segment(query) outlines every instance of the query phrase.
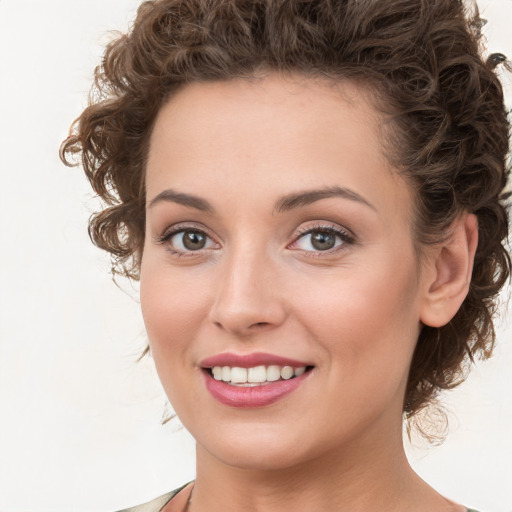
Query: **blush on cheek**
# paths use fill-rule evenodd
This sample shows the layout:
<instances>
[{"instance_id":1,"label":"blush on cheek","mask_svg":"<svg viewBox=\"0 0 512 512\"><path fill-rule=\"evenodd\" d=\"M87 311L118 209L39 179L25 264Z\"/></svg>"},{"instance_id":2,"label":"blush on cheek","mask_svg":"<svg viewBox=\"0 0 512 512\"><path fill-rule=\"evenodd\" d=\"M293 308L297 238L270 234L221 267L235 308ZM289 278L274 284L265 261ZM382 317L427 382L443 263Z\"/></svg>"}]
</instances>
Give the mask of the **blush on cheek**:
<instances>
[{"instance_id":1,"label":"blush on cheek","mask_svg":"<svg viewBox=\"0 0 512 512\"><path fill-rule=\"evenodd\" d=\"M141 276L140 298L142 312L150 344L154 352L160 346L165 347L172 343L175 348L186 347L205 318L206 312L201 295L196 284L193 280L174 279L173 276L165 275L165 269L152 268L148 264Z\"/></svg>"}]
</instances>

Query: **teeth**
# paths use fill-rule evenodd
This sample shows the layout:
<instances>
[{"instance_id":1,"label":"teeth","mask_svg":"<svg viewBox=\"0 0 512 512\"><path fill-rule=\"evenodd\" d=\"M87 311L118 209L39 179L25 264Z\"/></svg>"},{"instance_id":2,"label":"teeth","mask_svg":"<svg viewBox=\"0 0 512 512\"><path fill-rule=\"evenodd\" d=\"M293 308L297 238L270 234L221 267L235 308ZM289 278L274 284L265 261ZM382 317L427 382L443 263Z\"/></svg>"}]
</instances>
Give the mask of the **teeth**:
<instances>
[{"instance_id":1,"label":"teeth","mask_svg":"<svg viewBox=\"0 0 512 512\"><path fill-rule=\"evenodd\" d=\"M278 366L274 365L267 367L267 380L271 382L273 382L279 380L281 376L281 368Z\"/></svg>"},{"instance_id":2,"label":"teeth","mask_svg":"<svg viewBox=\"0 0 512 512\"><path fill-rule=\"evenodd\" d=\"M299 368L295 368L294 370L294 374L295 376L299 376L303 374L305 371L305 367L301 367Z\"/></svg>"},{"instance_id":3,"label":"teeth","mask_svg":"<svg viewBox=\"0 0 512 512\"><path fill-rule=\"evenodd\" d=\"M246 383L247 381L247 375L248 373L246 368L235 367L231 367L231 382L234 383Z\"/></svg>"},{"instance_id":4,"label":"teeth","mask_svg":"<svg viewBox=\"0 0 512 512\"><path fill-rule=\"evenodd\" d=\"M290 366L285 366L271 365L267 367L261 365L255 367L247 368L223 366L224 367L216 366L211 368L211 372L215 380L221 381L234 385L249 387L260 385L269 382L274 382L280 380L287 380L301 375L306 371L306 367L300 367L294 368Z\"/></svg>"},{"instance_id":5,"label":"teeth","mask_svg":"<svg viewBox=\"0 0 512 512\"><path fill-rule=\"evenodd\" d=\"M260 383L265 381L267 377L267 374L265 366L256 366L258 367L249 368L248 371L247 382L250 383Z\"/></svg>"},{"instance_id":6,"label":"teeth","mask_svg":"<svg viewBox=\"0 0 512 512\"><path fill-rule=\"evenodd\" d=\"M287 380L294 376L294 370L293 368L289 366L286 366L281 369L280 375L282 379Z\"/></svg>"}]
</instances>

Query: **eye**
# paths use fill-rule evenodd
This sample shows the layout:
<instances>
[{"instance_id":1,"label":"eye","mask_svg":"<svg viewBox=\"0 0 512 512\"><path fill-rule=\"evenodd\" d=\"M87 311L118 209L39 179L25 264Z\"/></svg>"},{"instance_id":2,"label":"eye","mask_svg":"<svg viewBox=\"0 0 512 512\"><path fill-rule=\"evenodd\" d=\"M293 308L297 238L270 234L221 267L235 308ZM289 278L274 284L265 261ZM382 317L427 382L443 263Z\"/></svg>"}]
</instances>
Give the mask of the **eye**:
<instances>
[{"instance_id":1,"label":"eye","mask_svg":"<svg viewBox=\"0 0 512 512\"><path fill-rule=\"evenodd\" d=\"M158 241L161 243L167 244L172 251L178 253L188 253L217 247L217 244L203 231L196 229L178 229L164 234Z\"/></svg>"},{"instance_id":2,"label":"eye","mask_svg":"<svg viewBox=\"0 0 512 512\"><path fill-rule=\"evenodd\" d=\"M340 229L334 227L320 226L308 230L299 235L293 244L291 248L298 249L308 252L326 252L334 250L346 243L353 243L352 237Z\"/></svg>"}]
</instances>

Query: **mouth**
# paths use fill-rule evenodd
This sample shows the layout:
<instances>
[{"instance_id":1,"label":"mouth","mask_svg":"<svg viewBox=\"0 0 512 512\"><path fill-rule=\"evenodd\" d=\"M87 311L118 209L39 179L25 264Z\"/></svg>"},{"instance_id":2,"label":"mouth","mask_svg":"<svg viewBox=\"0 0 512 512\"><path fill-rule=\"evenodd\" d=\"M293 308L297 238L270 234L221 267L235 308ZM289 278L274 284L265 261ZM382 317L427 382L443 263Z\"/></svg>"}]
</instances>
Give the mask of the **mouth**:
<instances>
[{"instance_id":1,"label":"mouth","mask_svg":"<svg viewBox=\"0 0 512 512\"><path fill-rule=\"evenodd\" d=\"M268 354L256 353L247 355L221 354L203 360L200 365L204 377L206 388L216 400L227 406L246 408L266 406L274 403L288 395L300 387L308 378L315 366L306 362Z\"/></svg>"}]
</instances>

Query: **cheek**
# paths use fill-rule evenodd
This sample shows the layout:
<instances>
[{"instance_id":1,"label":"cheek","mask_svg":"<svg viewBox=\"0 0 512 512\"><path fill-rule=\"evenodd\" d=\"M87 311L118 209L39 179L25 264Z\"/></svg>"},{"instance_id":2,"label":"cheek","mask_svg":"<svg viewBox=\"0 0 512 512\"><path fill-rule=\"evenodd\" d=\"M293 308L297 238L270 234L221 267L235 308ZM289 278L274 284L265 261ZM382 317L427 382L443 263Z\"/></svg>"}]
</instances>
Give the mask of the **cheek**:
<instances>
[{"instance_id":1,"label":"cheek","mask_svg":"<svg viewBox=\"0 0 512 512\"><path fill-rule=\"evenodd\" d=\"M308 286L308 296L302 301L304 306L298 314L321 345L325 356L338 378L352 382L361 379L361 385L375 386L377 381L385 377L396 385L407 373L420 328L418 308L418 288L414 260L405 259L401 265L397 265L390 259L381 258L379 264L352 268L337 278L333 277ZM299 297L300 289L293 291L295 297Z\"/></svg>"},{"instance_id":2,"label":"cheek","mask_svg":"<svg viewBox=\"0 0 512 512\"><path fill-rule=\"evenodd\" d=\"M190 348L194 346L194 340L197 336L197 331L206 313L205 296L200 292L206 290L205 285L198 286L195 280L185 279L173 273L164 265L153 265L146 261L141 270L140 300L142 312L152 355L159 378L168 397L176 411L185 409L187 401L195 403L195 390L189 388L191 373L197 371L192 361Z\"/></svg>"},{"instance_id":3,"label":"cheek","mask_svg":"<svg viewBox=\"0 0 512 512\"><path fill-rule=\"evenodd\" d=\"M158 365L159 361L159 354L171 354L183 351L193 337L198 325L207 313L207 301L206 292L209 288L203 279L195 279L183 273L172 272L164 265L147 261L142 264L141 273L140 298L142 312L152 352Z\"/></svg>"}]
</instances>

